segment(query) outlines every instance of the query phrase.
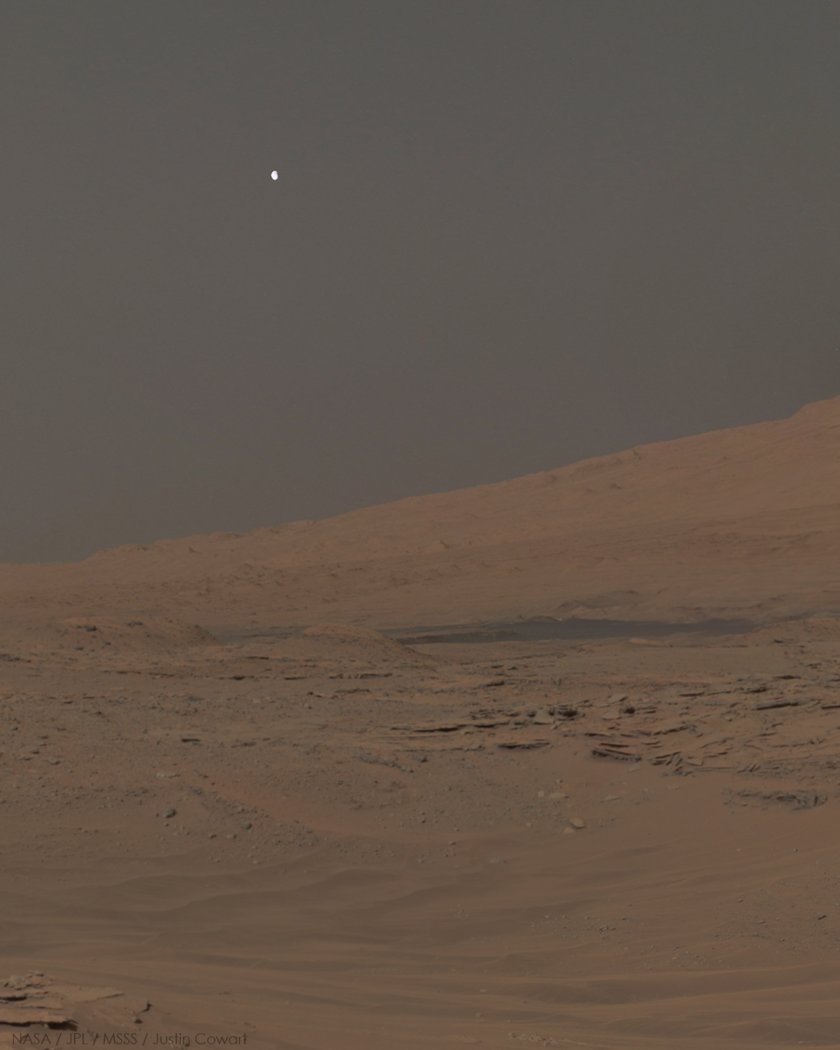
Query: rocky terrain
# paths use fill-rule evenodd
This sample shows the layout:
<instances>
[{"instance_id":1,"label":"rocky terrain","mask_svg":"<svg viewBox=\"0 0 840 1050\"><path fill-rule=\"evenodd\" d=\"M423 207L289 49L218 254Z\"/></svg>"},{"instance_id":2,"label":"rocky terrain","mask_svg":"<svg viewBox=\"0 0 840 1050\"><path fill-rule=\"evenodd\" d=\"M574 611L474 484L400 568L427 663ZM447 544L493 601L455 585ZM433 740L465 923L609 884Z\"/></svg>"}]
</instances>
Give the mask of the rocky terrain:
<instances>
[{"instance_id":1,"label":"rocky terrain","mask_svg":"<svg viewBox=\"0 0 840 1050\"><path fill-rule=\"evenodd\" d=\"M817 405L782 423L689 439L490 488L432 497L242 537L207 537L104 553L76 566L5 567L0 637L0 716L2 720L0 1045L239 1045L316 1050L452 1047L741 1048L840 1046L840 894L835 827L840 809L840 619L836 618L840 401Z\"/></svg>"}]
</instances>

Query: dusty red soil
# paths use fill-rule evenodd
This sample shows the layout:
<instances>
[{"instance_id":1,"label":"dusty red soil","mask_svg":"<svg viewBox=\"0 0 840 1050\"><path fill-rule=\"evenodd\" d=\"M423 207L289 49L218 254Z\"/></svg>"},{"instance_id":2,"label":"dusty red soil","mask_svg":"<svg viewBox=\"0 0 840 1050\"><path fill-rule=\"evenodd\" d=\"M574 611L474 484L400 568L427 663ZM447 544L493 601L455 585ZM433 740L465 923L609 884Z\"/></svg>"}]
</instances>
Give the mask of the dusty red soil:
<instances>
[{"instance_id":1,"label":"dusty red soil","mask_svg":"<svg viewBox=\"0 0 840 1050\"><path fill-rule=\"evenodd\" d=\"M840 804L840 582L840 401L810 407L788 421L656 446L503 485L422 499L242 537L206 537L104 553L76 566L5 567L0 650L2 897L0 980L0 1046L34 1035L122 1035L136 1044L233 1045L320 1050L448 1047L739 1048L840 1045L840 898L836 827ZM534 616L591 616L640 621L624 638L404 645L380 629ZM653 634L641 621L720 617L750 621L732 634Z\"/></svg>"}]
</instances>

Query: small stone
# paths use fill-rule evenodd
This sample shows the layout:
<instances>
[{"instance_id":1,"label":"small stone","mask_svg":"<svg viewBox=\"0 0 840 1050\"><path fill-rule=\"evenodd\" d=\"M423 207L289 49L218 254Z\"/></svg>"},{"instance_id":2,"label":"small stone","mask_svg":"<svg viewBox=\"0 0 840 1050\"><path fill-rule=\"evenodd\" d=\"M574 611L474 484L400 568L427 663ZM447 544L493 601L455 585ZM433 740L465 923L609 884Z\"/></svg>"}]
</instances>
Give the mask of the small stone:
<instances>
[{"instance_id":1,"label":"small stone","mask_svg":"<svg viewBox=\"0 0 840 1050\"><path fill-rule=\"evenodd\" d=\"M578 817L573 817L568 821L571 827L577 830L581 830L586 827L586 823L582 818Z\"/></svg>"},{"instance_id":2,"label":"small stone","mask_svg":"<svg viewBox=\"0 0 840 1050\"><path fill-rule=\"evenodd\" d=\"M572 835L576 834L576 830L572 827L568 826L563 829L563 835Z\"/></svg>"},{"instance_id":3,"label":"small stone","mask_svg":"<svg viewBox=\"0 0 840 1050\"><path fill-rule=\"evenodd\" d=\"M163 815L165 819L169 819L173 817L177 814L177 810L173 807L169 807L164 811Z\"/></svg>"}]
</instances>

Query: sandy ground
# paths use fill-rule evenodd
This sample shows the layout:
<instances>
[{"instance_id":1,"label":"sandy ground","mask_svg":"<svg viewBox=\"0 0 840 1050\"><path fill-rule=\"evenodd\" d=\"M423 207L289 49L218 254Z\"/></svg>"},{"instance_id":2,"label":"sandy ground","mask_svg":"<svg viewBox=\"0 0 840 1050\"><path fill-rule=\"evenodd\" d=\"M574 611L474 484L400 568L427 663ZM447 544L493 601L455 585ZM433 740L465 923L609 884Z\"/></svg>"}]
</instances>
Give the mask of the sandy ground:
<instances>
[{"instance_id":1,"label":"sandy ground","mask_svg":"<svg viewBox=\"0 0 840 1050\"><path fill-rule=\"evenodd\" d=\"M236 536L197 537L102 553L74 566L0 566L0 711L4 776L0 785L0 1046L239 1046L322 1050L461 1047L711 1048L840 1047L840 843L840 398L781 421L658 445L510 482ZM386 632L534 616L608 618L632 622L623 637L405 644ZM643 621L705 621L713 616L745 622L728 633L663 634Z\"/></svg>"},{"instance_id":2,"label":"sandy ground","mask_svg":"<svg viewBox=\"0 0 840 1050\"><path fill-rule=\"evenodd\" d=\"M50 1032L53 1039L121 1033L143 1045L193 1045L245 1035L249 1046L319 1048L476 1047L697 1047L840 1046L840 894L836 826L840 803L840 623L820 618L725 637L632 638L599 642L404 646L375 632L341 627L226 643L171 625L74 620L12 633L1 647L5 775L0 803L3 972L31 981L27 999L0 988L0 1019L42 1002L46 987L77 1031L0 1023L0 1046L22 1033Z\"/></svg>"}]
</instances>

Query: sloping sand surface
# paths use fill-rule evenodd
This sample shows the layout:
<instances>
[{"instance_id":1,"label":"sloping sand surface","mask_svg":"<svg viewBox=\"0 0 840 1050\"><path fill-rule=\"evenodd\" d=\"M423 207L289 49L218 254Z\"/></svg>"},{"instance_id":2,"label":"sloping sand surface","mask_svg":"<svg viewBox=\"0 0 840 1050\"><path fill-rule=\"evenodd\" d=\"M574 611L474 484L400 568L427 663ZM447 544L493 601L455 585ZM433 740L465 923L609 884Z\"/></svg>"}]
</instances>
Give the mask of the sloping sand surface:
<instances>
[{"instance_id":1,"label":"sloping sand surface","mask_svg":"<svg viewBox=\"0 0 840 1050\"><path fill-rule=\"evenodd\" d=\"M656 444L495 485L409 499L320 522L301 522L240 536L214 535L111 550L72 567L8 567L0 570L2 589L34 615L59 598L74 616L86 607L115 609L128 618L170 614L214 628L238 624L297 626L325 622L359 623L374 627L480 621L539 615L579 615L671 620L742 616L772 618L840 607L840 588L835 579L840 561L840 397L806 407L789 419Z\"/></svg>"}]
</instances>

